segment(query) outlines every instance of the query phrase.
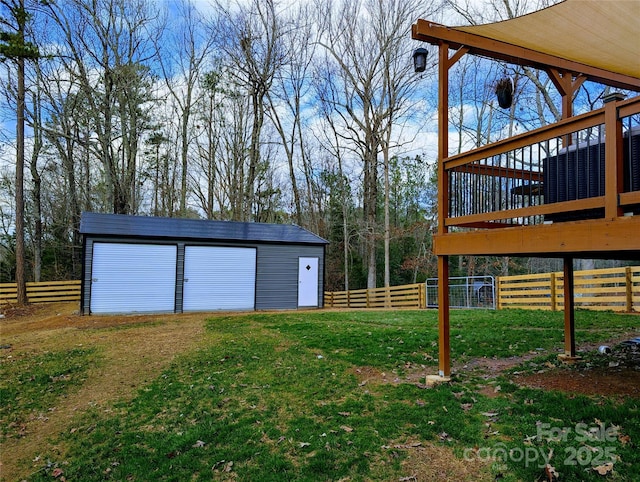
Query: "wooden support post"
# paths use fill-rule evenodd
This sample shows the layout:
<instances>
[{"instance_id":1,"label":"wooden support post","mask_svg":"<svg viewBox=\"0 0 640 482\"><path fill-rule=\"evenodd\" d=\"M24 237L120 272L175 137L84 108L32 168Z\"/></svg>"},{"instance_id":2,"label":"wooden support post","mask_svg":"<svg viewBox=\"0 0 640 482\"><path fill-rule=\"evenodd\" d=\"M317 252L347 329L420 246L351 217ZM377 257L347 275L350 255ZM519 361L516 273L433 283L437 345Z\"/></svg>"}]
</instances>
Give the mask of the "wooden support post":
<instances>
[{"instance_id":1,"label":"wooden support post","mask_svg":"<svg viewBox=\"0 0 640 482\"><path fill-rule=\"evenodd\" d=\"M573 257L564 257L564 338L564 356L559 357L564 361L571 362L577 360L575 346L575 323L574 300L574 286L573 261Z\"/></svg>"},{"instance_id":2,"label":"wooden support post","mask_svg":"<svg viewBox=\"0 0 640 482\"><path fill-rule=\"evenodd\" d=\"M557 311L558 302L557 301L557 277L555 272L551 272L553 273L550 273L550 288L551 310L553 311Z\"/></svg>"},{"instance_id":3,"label":"wooden support post","mask_svg":"<svg viewBox=\"0 0 640 482\"><path fill-rule=\"evenodd\" d=\"M450 377L450 317L449 294L449 260L448 256L438 256L438 275L439 279L438 288L438 307L439 329L439 377Z\"/></svg>"},{"instance_id":4,"label":"wooden support post","mask_svg":"<svg viewBox=\"0 0 640 482\"><path fill-rule=\"evenodd\" d=\"M605 219L613 219L622 215L622 209L619 205L618 199L620 194L623 190L623 180L622 123L618 116L617 102L615 101L620 99L614 95L605 100L605 130L606 134L605 153Z\"/></svg>"},{"instance_id":5,"label":"wooden support post","mask_svg":"<svg viewBox=\"0 0 640 482\"><path fill-rule=\"evenodd\" d=\"M633 288L632 267L625 267L625 288L626 296L625 311L629 313L633 312Z\"/></svg>"}]
</instances>

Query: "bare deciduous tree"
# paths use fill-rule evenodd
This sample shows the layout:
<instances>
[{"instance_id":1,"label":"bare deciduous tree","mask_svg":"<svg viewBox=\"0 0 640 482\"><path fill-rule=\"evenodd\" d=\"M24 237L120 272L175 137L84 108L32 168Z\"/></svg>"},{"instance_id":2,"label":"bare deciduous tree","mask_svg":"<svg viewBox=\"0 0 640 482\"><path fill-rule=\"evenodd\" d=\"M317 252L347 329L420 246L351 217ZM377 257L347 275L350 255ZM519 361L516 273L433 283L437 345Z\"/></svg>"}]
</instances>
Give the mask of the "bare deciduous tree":
<instances>
[{"instance_id":1,"label":"bare deciduous tree","mask_svg":"<svg viewBox=\"0 0 640 482\"><path fill-rule=\"evenodd\" d=\"M283 35L283 51L286 59L275 73L274 88L267 92L269 107L267 113L280 137L287 161L294 206L294 217L298 225L304 225L302 191L298 184L298 172L303 171L307 197L306 207L309 218L309 224L318 228L312 197L312 185L307 148L304 138L304 111L306 107L303 103L310 92L311 84L309 79L315 50L315 39L317 33L309 3L297 5L291 15L284 22L287 26Z\"/></svg>"},{"instance_id":2,"label":"bare deciduous tree","mask_svg":"<svg viewBox=\"0 0 640 482\"><path fill-rule=\"evenodd\" d=\"M266 97L272 86L275 73L282 65L284 55L281 42L282 32L277 3L272 0L252 0L247 3L236 3L231 9L217 3L220 14L216 32L219 47L228 59L230 64L228 72L239 88L245 89L250 102L251 128L250 142L248 149L248 163L241 192L244 200L242 220L253 220L256 209L256 185L261 169L261 137L265 119Z\"/></svg>"},{"instance_id":3,"label":"bare deciduous tree","mask_svg":"<svg viewBox=\"0 0 640 482\"><path fill-rule=\"evenodd\" d=\"M183 217L187 210L188 186L189 151L193 138L194 127L191 119L200 94L198 84L203 73L203 69L212 53L214 42L214 36L206 24L204 19L193 4L186 0L182 0L167 14L180 20L171 22L167 34L157 39L156 44L158 51L158 60L163 73L165 83L176 107L176 112L179 123L179 150L181 170L180 175L180 212Z\"/></svg>"},{"instance_id":4,"label":"bare deciduous tree","mask_svg":"<svg viewBox=\"0 0 640 482\"><path fill-rule=\"evenodd\" d=\"M394 122L400 117L404 102L411 91L408 38L411 24L422 13L419 9L420 2L400 0L389 1L373 0L345 0L336 4L328 0L321 9L334 15L326 23L320 43L325 49L327 68L318 75L335 86L327 91L340 93L336 96L321 98L321 101L330 103L333 111L343 122L341 137L360 157L362 163L363 181L364 238L366 247L367 271L367 285L370 289L376 286L376 254L378 235L378 155L382 153L387 164L392 143ZM388 283L388 269L384 281Z\"/></svg>"},{"instance_id":5,"label":"bare deciduous tree","mask_svg":"<svg viewBox=\"0 0 640 482\"><path fill-rule=\"evenodd\" d=\"M150 43L154 34L153 15L149 4L144 0L62 0L58 2L46 4L49 14L55 21L64 41L59 57L72 81L83 95L87 105L96 139L93 149L103 165L108 192L108 199L114 213L134 213L138 209L136 195L138 190L137 169L138 150L143 132L148 128L148 113L150 98L150 70L147 65L154 53Z\"/></svg>"}]
</instances>

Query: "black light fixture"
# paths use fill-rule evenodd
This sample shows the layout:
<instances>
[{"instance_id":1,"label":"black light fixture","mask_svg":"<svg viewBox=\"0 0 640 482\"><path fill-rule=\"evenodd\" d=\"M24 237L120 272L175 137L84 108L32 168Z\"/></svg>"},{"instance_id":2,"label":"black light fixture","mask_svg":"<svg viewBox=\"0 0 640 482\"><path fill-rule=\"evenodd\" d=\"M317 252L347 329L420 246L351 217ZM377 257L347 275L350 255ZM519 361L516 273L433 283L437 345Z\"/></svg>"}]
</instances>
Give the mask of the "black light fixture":
<instances>
[{"instance_id":1,"label":"black light fixture","mask_svg":"<svg viewBox=\"0 0 640 482\"><path fill-rule=\"evenodd\" d=\"M425 71L426 67L428 53L427 49L421 47L416 49L413 54L414 70L417 74Z\"/></svg>"},{"instance_id":2,"label":"black light fixture","mask_svg":"<svg viewBox=\"0 0 640 482\"><path fill-rule=\"evenodd\" d=\"M513 102L513 98L515 90L515 84L512 77L504 77L498 81L495 92L497 96L499 106L505 109L510 108Z\"/></svg>"}]
</instances>

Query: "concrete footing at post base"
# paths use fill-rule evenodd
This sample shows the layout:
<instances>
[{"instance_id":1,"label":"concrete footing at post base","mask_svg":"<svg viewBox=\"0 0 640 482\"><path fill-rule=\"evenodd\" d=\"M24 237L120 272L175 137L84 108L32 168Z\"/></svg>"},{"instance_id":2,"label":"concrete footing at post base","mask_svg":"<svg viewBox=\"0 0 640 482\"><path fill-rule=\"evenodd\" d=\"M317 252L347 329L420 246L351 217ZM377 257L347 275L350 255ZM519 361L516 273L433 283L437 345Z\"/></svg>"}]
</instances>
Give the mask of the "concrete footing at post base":
<instances>
[{"instance_id":1,"label":"concrete footing at post base","mask_svg":"<svg viewBox=\"0 0 640 482\"><path fill-rule=\"evenodd\" d=\"M559 354L557 358L563 363L569 364L573 364L578 362L582 360L582 356L572 356L568 354L564 353L566 354Z\"/></svg>"},{"instance_id":2,"label":"concrete footing at post base","mask_svg":"<svg viewBox=\"0 0 640 482\"><path fill-rule=\"evenodd\" d=\"M448 383L451 381L451 377L438 375L427 375L425 378L425 383L427 387L431 387L444 383Z\"/></svg>"}]
</instances>

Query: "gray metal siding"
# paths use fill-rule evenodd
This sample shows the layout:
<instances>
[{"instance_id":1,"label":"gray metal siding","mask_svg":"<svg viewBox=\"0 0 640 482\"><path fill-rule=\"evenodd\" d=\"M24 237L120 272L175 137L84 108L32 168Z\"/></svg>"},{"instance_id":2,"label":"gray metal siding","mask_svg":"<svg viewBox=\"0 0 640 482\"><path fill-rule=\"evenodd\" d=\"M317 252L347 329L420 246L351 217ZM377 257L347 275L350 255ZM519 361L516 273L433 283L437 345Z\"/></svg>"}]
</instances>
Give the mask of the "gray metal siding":
<instances>
[{"instance_id":1,"label":"gray metal siding","mask_svg":"<svg viewBox=\"0 0 640 482\"><path fill-rule=\"evenodd\" d=\"M179 313L183 312L184 288L184 272L185 250L185 243L181 242L177 243L178 247L177 257L176 278L176 287L175 310Z\"/></svg>"},{"instance_id":2,"label":"gray metal siding","mask_svg":"<svg viewBox=\"0 0 640 482\"><path fill-rule=\"evenodd\" d=\"M258 250L258 260L256 276L256 310L281 309L298 309L298 257L319 257L319 270L318 295L319 305L322 306L323 295L324 257L324 248L320 246L280 245L259 245Z\"/></svg>"},{"instance_id":3,"label":"gray metal siding","mask_svg":"<svg viewBox=\"0 0 640 482\"><path fill-rule=\"evenodd\" d=\"M83 264L82 285L81 312L86 315L90 314L91 285L92 271L93 247L93 239L85 239L85 248L83 252L84 256Z\"/></svg>"}]
</instances>

